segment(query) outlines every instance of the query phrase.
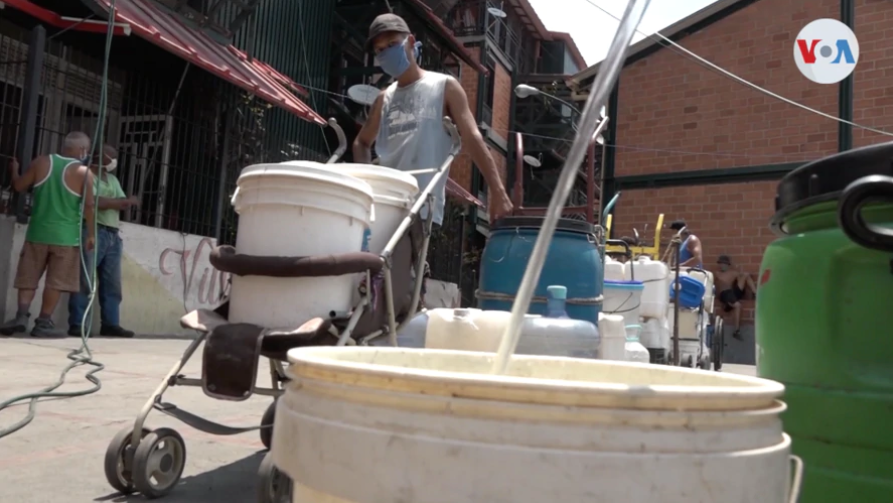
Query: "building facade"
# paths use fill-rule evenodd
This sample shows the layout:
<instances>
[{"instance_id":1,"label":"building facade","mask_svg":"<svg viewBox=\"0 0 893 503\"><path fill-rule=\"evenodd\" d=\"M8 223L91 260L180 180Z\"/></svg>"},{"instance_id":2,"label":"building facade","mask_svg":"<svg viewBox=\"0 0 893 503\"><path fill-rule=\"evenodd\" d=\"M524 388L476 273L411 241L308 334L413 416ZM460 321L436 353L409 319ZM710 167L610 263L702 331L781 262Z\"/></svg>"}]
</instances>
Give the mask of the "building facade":
<instances>
[{"instance_id":1,"label":"building facade","mask_svg":"<svg viewBox=\"0 0 893 503\"><path fill-rule=\"evenodd\" d=\"M882 142L891 138L849 126L780 101L732 79L649 37L632 47L607 111L612 120L605 164L605 198L623 191L614 211L615 236L653 227L660 212L670 221L683 218L703 242L707 268L713 267L719 254L727 254L753 276L757 274L764 249L774 238L767 223L774 212L776 182L785 174L808 161L851 148ZM821 112L883 130L893 121L893 56L885 39L893 13L893 3L877 0L818 0L811 2L752 0L722 0L661 32L686 49L755 84ZM839 19L853 27L860 44L860 60L852 76L837 86L812 83L798 72L792 53L797 34L807 23L820 18ZM594 66L573 77L579 99L584 99L599 68ZM752 300L746 300L744 317L751 323L754 315Z\"/></svg>"}]
</instances>

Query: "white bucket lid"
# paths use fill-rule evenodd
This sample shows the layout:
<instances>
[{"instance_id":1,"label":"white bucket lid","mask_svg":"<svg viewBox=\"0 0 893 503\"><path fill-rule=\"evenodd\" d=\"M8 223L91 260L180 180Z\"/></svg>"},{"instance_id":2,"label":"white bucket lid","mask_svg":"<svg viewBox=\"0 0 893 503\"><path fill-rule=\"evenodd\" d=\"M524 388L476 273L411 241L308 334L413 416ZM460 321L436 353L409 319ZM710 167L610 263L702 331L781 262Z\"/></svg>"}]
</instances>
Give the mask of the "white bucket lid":
<instances>
[{"instance_id":1,"label":"white bucket lid","mask_svg":"<svg viewBox=\"0 0 893 503\"><path fill-rule=\"evenodd\" d=\"M378 165L351 163L339 163L337 164L323 165L334 171L350 175L366 181L372 185L375 198L394 199L402 201L412 201L420 190L416 177L412 175L399 170Z\"/></svg>"},{"instance_id":2,"label":"white bucket lid","mask_svg":"<svg viewBox=\"0 0 893 503\"><path fill-rule=\"evenodd\" d=\"M325 164L311 161L290 161L286 163L273 163L257 164L245 167L240 175L237 183L253 178L282 176L309 179L340 186L364 194L369 197L373 197L373 191L370 184L361 179L342 172L335 171L327 168Z\"/></svg>"}]
</instances>

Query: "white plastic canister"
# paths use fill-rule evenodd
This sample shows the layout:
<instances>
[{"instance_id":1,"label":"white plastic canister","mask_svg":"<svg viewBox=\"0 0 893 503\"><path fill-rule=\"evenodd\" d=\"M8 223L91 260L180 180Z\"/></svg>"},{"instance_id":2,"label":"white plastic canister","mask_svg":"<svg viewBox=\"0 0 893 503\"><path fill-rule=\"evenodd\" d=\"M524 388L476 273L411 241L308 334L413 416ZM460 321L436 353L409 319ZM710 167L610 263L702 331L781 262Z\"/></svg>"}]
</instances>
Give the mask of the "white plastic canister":
<instances>
[{"instance_id":1,"label":"white plastic canister","mask_svg":"<svg viewBox=\"0 0 893 503\"><path fill-rule=\"evenodd\" d=\"M381 253L398 228L403 219L408 215L415 198L419 191L418 181L413 175L394 169L376 165L344 163L323 165L338 172L353 176L367 182L372 188L374 201L373 210L373 221L371 227L371 238L369 244L369 251L377 254Z\"/></svg>"},{"instance_id":2,"label":"white plastic canister","mask_svg":"<svg viewBox=\"0 0 893 503\"><path fill-rule=\"evenodd\" d=\"M289 164L262 164L246 167L240 175L232 202L239 217L236 249L238 253L261 256L310 256L361 252L365 232L370 224L373 198L369 184L357 178L335 172L318 163L302 161ZM333 277L305 278L278 278L254 276L233 276L230 300L229 321L251 323L272 328L294 328L315 317L326 317L332 312L348 312L351 308L351 299L357 286L355 274Z\"/></svg>"},{"instance_id":3,"label":"white plastic canister","mask_svg":"<svg viewBox=\"0 0 893 503\"><path fill-rule=\"evenodd\" d=\"M625 270L624 263L607 256L605 259L604 278L605 281L623 281L629 278L625 274Z\"/></svg>"},{"instance_id":4,"label":"white plastic canister","mask_svg":"<svg viewBox=\"0 0 893 503\"><path fill-rule=\"evenodd\" d=\"M669 302L669 284L670 272L668 267L664 262L652 260L648 257L643 256L636 259L632 264L635 280L643 282L644 288L641 299L639 315L644 318L660 318L664 316Z\"/></svg>"},{"instance_id":5,"label":"white plastic canister","mask_svg":"<svg viewBox=\"0 0 893 503\"><path fill-rule=\"evenodd\" d=\"M603 312L599 314L599 322L598 326L599 332L601 338L599 356L603 360L626 361L626 336L625 319L620 315L607 314Z\"/></svg>"},{"instance_id":6,"label":"white plastic canister","mask_svg":"<svg viewBox=\"0 0 893 503\"><path fill-rule=\"evenodd\" d=\"M757 378L662 366L537 356L514 355L504 376L491 374L493 354L423 349L352 347L312 347L289 351L291 380L276 409L272 454L275 464L295 481L294 503L391 503L401 501L433 503L540 503L547 501L606 503L685 503L698 502L787 503L790 479L790 439L782 432L782 384Z\"/></svg>"}]
</instances>

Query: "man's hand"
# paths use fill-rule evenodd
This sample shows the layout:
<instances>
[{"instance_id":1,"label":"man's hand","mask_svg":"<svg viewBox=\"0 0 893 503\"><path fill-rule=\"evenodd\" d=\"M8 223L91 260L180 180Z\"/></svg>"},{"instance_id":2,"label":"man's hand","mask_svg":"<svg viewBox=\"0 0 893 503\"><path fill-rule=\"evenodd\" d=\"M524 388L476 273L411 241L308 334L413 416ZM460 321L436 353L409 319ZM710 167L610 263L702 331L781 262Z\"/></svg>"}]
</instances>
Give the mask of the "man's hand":
<instances>
[{"instance_id":1,"label":"man's hand","mask_svg":"<svg viewBox=\"0 0 893 503\"><path fill-rule=\"evenodd\" d=\"M491 190L491 194L489 198L488 207L489 221L491 225L497 221L507 216L510 216L513 210L513 205L505 190L496 189L495 191Z\"/></svg>"},{"instance_id":2,"label":"man's hand","mask_svg":"<svg viewBox=\"0 0 893 503\"><path fill-rule=\"evenodd\" d=\"M128 208L136 206L139 206L140 202L139 198L135 196L131 196L125 200L126 202L126 207Z\"/></svg>"},{"instance_id":3,"label":"man's hand","mask_svg":"<svg viewBox=\"0 0 893 503\"><path fill-rule=\"evenodd\" d=\"M85 243L85 247L86 251L93 251L95 243L95 239L94 236L90 235L86 237Z\"/></svg>"},{"instance_id":4,"label":"man's hand","mask_svg":"<svg viewBox=\"0 0 893 503\"><path fill-rule=\"evenodd\" d=\"M9 168L12 179L18 178L20 171L20 166L16 158L11 158L9 162L8 168Z\"/></svg>"}]
</instances>

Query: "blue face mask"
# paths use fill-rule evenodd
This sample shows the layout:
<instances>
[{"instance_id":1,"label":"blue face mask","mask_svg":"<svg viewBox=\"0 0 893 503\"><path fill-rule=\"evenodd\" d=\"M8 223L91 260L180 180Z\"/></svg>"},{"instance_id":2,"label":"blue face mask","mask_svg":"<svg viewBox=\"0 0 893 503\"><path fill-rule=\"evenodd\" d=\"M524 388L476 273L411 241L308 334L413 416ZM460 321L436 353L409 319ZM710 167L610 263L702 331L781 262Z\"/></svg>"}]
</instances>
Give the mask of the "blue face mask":
<instances>
[{"instance_id":1,"label":"blue face mask","mask_svg":"<svg viewBox=\"0 0 893 503\"><path fill-rule=\"evenodd\" d=\"M378 61L383 71L394 78L398 78L410 68L410 60L406 54L405 47L407 39L404 39L400 44L396 44L384 50L376 56ZM414 58L418 61L421 43L416 41L413 48L414 54Z\"/></svg>"}]
</instances>

